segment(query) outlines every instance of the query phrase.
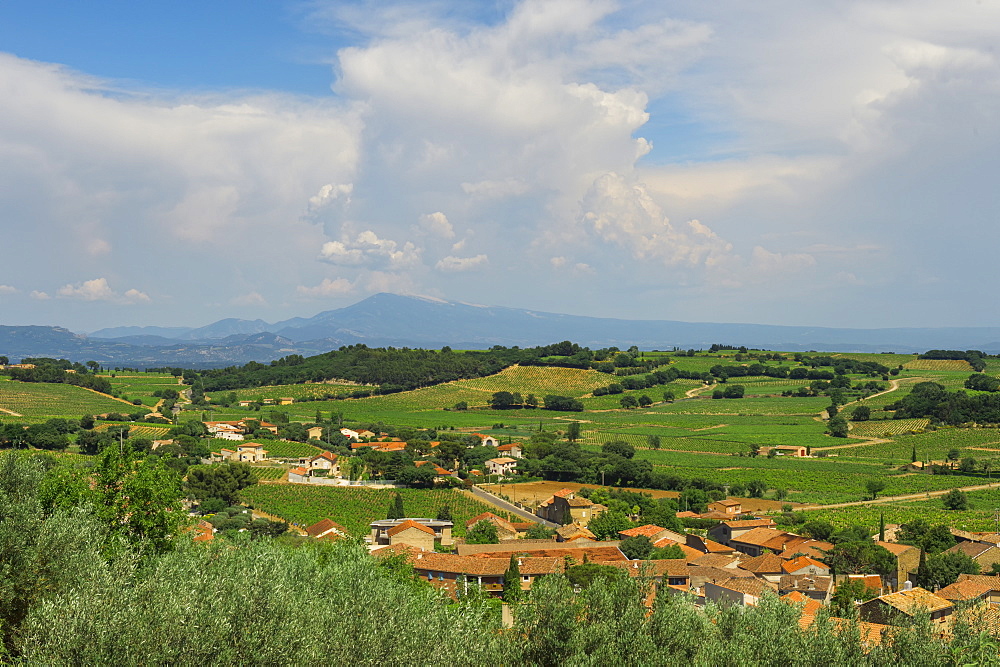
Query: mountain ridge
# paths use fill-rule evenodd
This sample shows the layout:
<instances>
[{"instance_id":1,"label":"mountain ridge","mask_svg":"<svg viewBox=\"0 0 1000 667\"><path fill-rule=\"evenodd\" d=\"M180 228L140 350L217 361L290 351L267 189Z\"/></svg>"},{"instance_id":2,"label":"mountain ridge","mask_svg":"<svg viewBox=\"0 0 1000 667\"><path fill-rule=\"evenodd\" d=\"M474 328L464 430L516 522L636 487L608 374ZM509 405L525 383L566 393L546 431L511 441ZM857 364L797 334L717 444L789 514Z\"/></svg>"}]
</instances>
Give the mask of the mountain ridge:
<instances>
[{"instance_id":1,"label":"mountain ridge","mask_svg":"<svg viewBox=\"0 0 1000 667\"><path fill-rule=\"evenodd\" d=\"M157 366L169 365L218 366L256 361L265 362L290 354L316 354L349 344L404 347L483 349L496 345L529 347L567 340L593 348L638 346L643 349L704 348L716 342L785 351L870 352L921 352L931 349L978 349L993 353L1000 352L1000 327L879 328L870 329L730 323L687 322L671 320L631 320L572 315L500 306L487 306L420 296L380 293L348 306L320 312L308 318L296 317L276 322L227 318L199 327L112 327L83 335L58 327L0 327L0 354L13 358L31 356L56 356L114 364Z\"/></svg>"}]
</instances>

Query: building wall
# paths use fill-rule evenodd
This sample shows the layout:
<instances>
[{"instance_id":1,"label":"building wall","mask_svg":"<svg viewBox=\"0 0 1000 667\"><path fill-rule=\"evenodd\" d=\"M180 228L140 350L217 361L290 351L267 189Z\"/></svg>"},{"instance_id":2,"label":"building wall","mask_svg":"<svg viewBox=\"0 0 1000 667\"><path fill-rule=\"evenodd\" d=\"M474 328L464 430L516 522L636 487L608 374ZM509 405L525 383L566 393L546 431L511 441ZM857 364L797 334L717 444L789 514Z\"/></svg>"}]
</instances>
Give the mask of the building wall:
<instances>
[{"instance_id":1,"label":"building wall","mask_svg":"<svg viewBox=\"0 0 1000 667\"><path fill-rule=\"evenodd\" d=\"M389 537L389 545L404 544L428 551L434 551L434 536L416 528L409 528Z\"/></svg>"}]
</instances>

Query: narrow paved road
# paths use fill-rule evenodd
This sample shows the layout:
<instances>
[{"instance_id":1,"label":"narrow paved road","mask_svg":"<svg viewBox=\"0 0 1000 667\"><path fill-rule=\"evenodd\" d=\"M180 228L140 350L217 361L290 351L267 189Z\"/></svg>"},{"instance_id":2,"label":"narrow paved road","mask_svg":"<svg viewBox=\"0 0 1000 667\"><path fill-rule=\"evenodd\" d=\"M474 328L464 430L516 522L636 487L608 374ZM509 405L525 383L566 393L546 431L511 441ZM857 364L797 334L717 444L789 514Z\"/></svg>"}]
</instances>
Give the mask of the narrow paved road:
<instances>
[{"instance_id":1,"label":"narrow paved road","mask_svg":"<svg viewBox=\"0 0 1000 667\"><path fill-rule=\"evenodd\" d=\"M472 494L476 499L493 505L498 508L516 515L526 520L542 524L551 528L557 528L561 525L543 519L512 504L501 498L483 490L484 489L474 486L466 492Z\"/></svg>"}]
</instances>

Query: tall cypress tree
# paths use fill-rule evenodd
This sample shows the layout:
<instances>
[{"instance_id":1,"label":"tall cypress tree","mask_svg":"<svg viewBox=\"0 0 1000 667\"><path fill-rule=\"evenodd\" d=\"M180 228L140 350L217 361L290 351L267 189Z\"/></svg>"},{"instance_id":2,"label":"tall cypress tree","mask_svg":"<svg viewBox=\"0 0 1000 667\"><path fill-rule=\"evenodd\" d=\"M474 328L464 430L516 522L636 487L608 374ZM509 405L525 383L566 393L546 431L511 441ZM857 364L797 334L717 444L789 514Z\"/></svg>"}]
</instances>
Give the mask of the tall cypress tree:
<instances>
[{"instance_id":1,"label":"tall cypress tree","mask_svg":"<svg viewBox=\"0 0 1000 667\"><path fill-rule=\"evenodd\" d=\"M387 515L387 519L401 519L405 517L405 513L402 499L399 493L397 492L394 497L393 503L390 507Z\"/></svg>"},{"instance_id":2,"label":"tall cypress tree","mask_svg":"<svg viewBox=\"0 0 1000 667\"><path fill-rule=\"evenodd\" d=\"M503 591L502 596L503 600L509 604L518 602L522 598L521 577L518 558L516 553L512 553L508 567L504 575Z\"/></svg>"}]
</instances>

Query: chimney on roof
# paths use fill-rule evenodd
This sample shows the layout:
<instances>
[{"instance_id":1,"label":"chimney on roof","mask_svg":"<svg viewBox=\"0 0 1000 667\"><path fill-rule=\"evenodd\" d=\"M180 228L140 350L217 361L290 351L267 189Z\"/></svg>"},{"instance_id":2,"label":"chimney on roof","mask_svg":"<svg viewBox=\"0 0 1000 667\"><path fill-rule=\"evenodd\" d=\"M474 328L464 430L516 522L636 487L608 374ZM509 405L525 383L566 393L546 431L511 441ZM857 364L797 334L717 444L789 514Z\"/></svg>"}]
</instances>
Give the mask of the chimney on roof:
<instances>
[{"instance_id":1,"label":"chimney on roof","mask_svg":"<svg viewBox=\"0 0 1000 667\"><path fill-rule=\"evenodd\" d=\"M908 591L912 590L913 586L912 581L906 580L903 585L903 589L904 591Z\"/></svg>"}]
</instances>

